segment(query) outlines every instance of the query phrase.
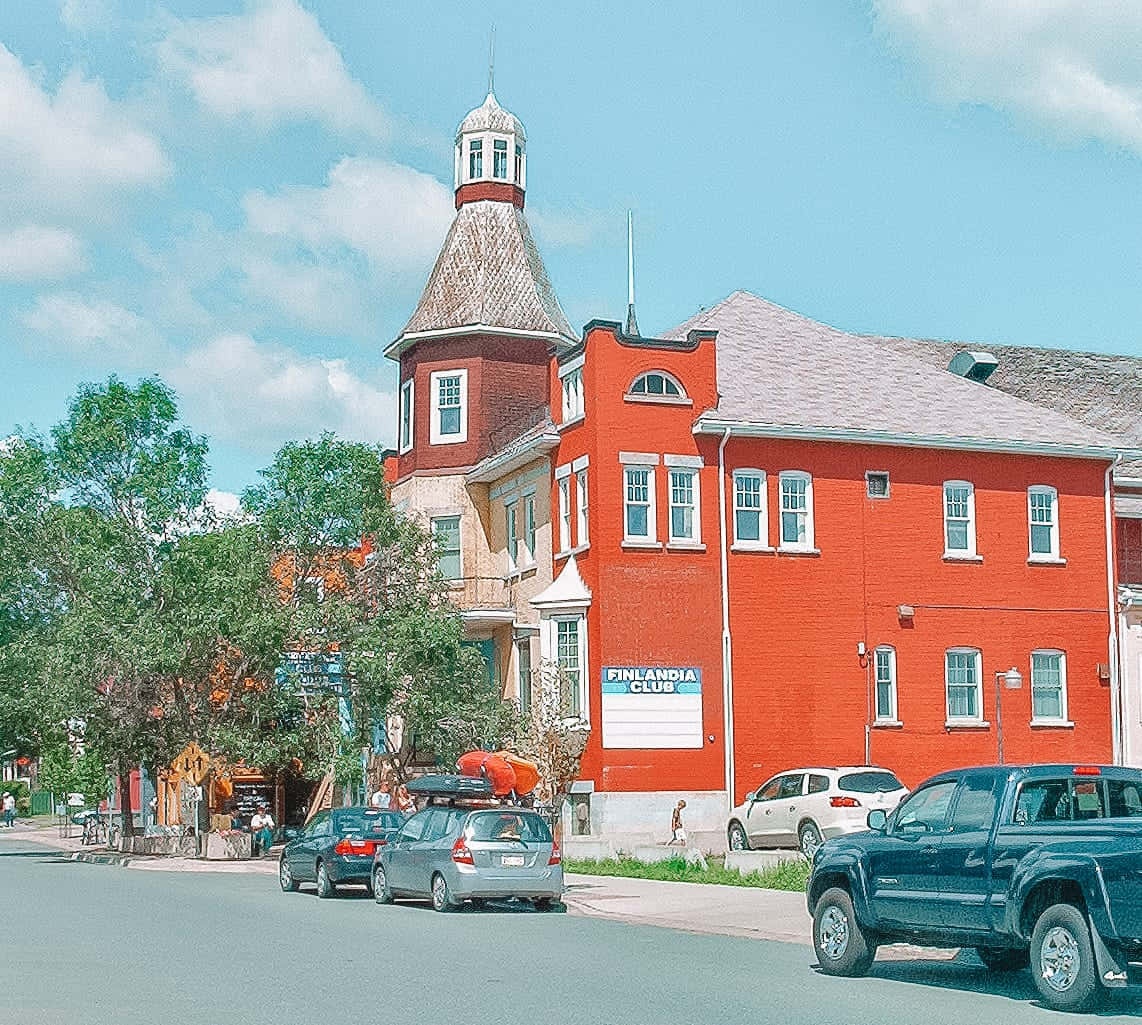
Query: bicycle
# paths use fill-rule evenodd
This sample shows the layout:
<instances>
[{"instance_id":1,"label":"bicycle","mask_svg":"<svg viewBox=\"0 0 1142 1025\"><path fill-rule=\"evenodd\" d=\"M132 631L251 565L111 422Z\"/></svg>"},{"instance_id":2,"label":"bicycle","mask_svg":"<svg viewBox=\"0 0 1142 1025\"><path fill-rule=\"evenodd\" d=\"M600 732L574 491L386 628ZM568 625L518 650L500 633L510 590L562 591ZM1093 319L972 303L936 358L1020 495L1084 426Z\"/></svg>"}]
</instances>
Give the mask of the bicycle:
<instances>
[{"instance_id":1,"label":"bicycle","mask_svg":"<svg viewBox=\"0 0 1142 1025\"><path fill-rule=\"evenodd\" d=\"M106 844L108 839L108 826L101 815L97 813L85 817L81 841L82 845L93 845Z\"/></svg>"}]
</instances>

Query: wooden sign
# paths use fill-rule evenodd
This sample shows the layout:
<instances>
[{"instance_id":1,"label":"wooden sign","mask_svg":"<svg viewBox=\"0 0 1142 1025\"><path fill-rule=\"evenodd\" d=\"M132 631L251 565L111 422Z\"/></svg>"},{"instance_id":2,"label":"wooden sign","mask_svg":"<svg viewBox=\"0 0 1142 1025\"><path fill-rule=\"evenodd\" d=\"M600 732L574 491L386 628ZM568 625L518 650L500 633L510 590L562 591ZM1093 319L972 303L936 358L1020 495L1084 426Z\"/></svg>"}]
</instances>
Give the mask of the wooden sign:
<instances>
[{"instance_id":1,"label":"wooden sign","mask_svg":"<svg viewBox=\"0 0 1142 1025\"><path fill-rule=\"evenodd\" d=\"M188 780L197 785L203 781L211 769L211 759L196 743L191 742L175 759L172 765L173 770L182 778Z\"/></svg>"}]
</instances>

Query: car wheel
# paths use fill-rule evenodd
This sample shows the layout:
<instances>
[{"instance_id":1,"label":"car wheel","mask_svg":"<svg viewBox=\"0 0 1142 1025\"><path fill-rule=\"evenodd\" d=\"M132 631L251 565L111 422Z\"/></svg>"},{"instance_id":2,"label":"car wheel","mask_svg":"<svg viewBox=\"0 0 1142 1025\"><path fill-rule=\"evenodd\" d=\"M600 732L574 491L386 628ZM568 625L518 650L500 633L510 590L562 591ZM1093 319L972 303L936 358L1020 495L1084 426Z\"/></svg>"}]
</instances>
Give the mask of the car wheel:
<instances>
[{"instance_id":1,"label":"car wheel","mask_svg":"<svg viewBox=\"0 0 1142 1025\"><path fill-rule=\"evenodd\" d=\"M742 825L739 822L735 821L730 824L727 835L728 848L732 851L746 851L750 850L750 845L748 836Z\"/></svg>"},{"instance_id":2,"label":"car wheel","mask_svg":"<svg viewBox=\"0 0 1142 1025\"><path fill-rule=\"evenodd\" d=\"M553 898L536 898L533 902L535 909L539 912L546 913L561 910L562 906L561 902Z\"/></svg>"},{"instance_id":3,"label":"car wheel","mask_svg":"<svg viewBox=\"0 0 1142 1025\"><path fill-rule=\"evenodd\" d=\"M282 891L287 892L296 892L298 888L298 883L293 877L287 861L283 854L280 860L279 867L279 880Z\"/></svg>"},{"instance_id":4,"label":"car wheel","mask_svg":"<svg viewBox=\"0 0 1142 1025\"><path fill-rule=\"evenodd\" d=\"M989 970L1000 972L1020 971L1028 967L1030 963L1029 949L1020 949L985 947L977 947L976 952L978 957Z\"/></svg>"},{"instance_id":5,"label":"car wheel","mask_svg":"<svg viewBox=\"0 0 1142 1025\"><path fill-rule=\"evenodd\" d=\"M819 830L815 823L810 821L802 824L798 832L799 847L802 854L811 862L816 851L821 845L823 841Z\"/></svg>"},{"instance_id":6,"label":"car wheel","mask_svg":"<svg viewBox=\"0 0 1142 1025\"><path fill-rule=\"evenodd\" d=\"M336 891L336 886L329 877L326 867L323 862L318 862L316 876L316 884L317 894L319 898L329 898L335 895Z\"/></svg>"},{"instance_id":7,"label":"car wheel","mask_svg":"<svg viewBox=\"0 0 1142 1025\"><path fill-rule=\"evenodd\" d=\"M1056 904L1046 909L1037 920L1033 931L1030 952L1033 977L1043 1001L1053 1009L1068 1011L1084 1011L1092 1009L1098 1002L1102 994L1088 926L1084 914L1071 904Z\"/></svg>"},{"instance_id":8,"label":"car wheel","mask_svg":"<svg viewBox=\"0 0 1142 1025\"><path fill-rule=\"evenodd\" d=\"M374 899L379 904L393 904L393 896L388 884L387 875L382 865L378 864L374 868L371 887Z\"/></svg>"},{"instance_id":9,"label":"car wheel","mask_svg":"<svg viewBox=\"0 0 1142 1025\"><path fill-rule=\"evenodd\" d=\"M433 909L440 912L452 911L457 906L452 896L445 878L439 873L435 873L432 878L431 885L431 896Z\"/></svg>"},{"instance_id":10,"label":"car wheel","mask_svg":"<svg viewBox=\"0 0 1142 1025\"><path fill-rule=\"evenodd\" d=\"M813 939L820 967L825 974L852 977L866 974L876 954L877 945L872 934L862 927L856 917L850 895L843 889L833 888L826 891L817 903L813 925L814 930Z\"/></svg>"}]
</instances>

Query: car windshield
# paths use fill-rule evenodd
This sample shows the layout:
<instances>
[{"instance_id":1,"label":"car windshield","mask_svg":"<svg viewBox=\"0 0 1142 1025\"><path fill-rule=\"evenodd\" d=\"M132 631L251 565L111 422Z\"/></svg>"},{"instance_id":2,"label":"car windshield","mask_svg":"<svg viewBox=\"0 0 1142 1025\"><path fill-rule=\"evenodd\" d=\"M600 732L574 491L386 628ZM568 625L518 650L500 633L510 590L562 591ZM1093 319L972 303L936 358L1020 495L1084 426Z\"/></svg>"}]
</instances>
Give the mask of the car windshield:
<instances>
[{"instance_id":1,"label":"car windshield","mask_svg":"<svg viewBox=\"0 0 1142 1025\"><path fill-rule=\"evenodd\" d=\"M468 829L469 839L476 841L519 840L530 843L552 843L552 835L546 823L538 816L534 814L509 811L489 811L472 815Z\"/></svg>"},{"instance_id":2,"label":"car windshield","mask_svg":"<svg viewBox=\"0 0 1142 1025\"><path fill-rule=\"evenodd\" d=\"M885 771L866 771L846 774L841 776L838 781L838 786L842 790L858 793L884 793L903 789L903 785L893 773Z\"/></svg>"},{"instance_id":3,"label":"car windshield","mask_svg":"<svg viewBox=\"0 0 1142 1025\"><path fill-rule=\"evenodd\" d=\"M339 835L377 834L398 829L406 819L400 812L375 809L351 809L333 813L333 831Z\"/></svg>"}]
</instances>

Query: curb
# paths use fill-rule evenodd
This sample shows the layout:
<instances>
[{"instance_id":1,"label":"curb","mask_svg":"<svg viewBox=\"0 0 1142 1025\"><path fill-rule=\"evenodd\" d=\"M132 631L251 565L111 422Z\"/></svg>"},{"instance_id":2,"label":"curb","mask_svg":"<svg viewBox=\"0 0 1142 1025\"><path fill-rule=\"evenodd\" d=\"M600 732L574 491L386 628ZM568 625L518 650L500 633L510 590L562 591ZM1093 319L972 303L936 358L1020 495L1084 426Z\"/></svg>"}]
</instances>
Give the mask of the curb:
<instances>
[{"instance_id":1,"label":"curb","mask_svg":"<svg viewBox=\"0 0 1142 1025\"><path fill-rule=\"evenodd\" d=\"M69 861L127 868L134 859L130 856L110 854L101 854L79 851L71 854Z\"/></svg>"}]
</instances>

